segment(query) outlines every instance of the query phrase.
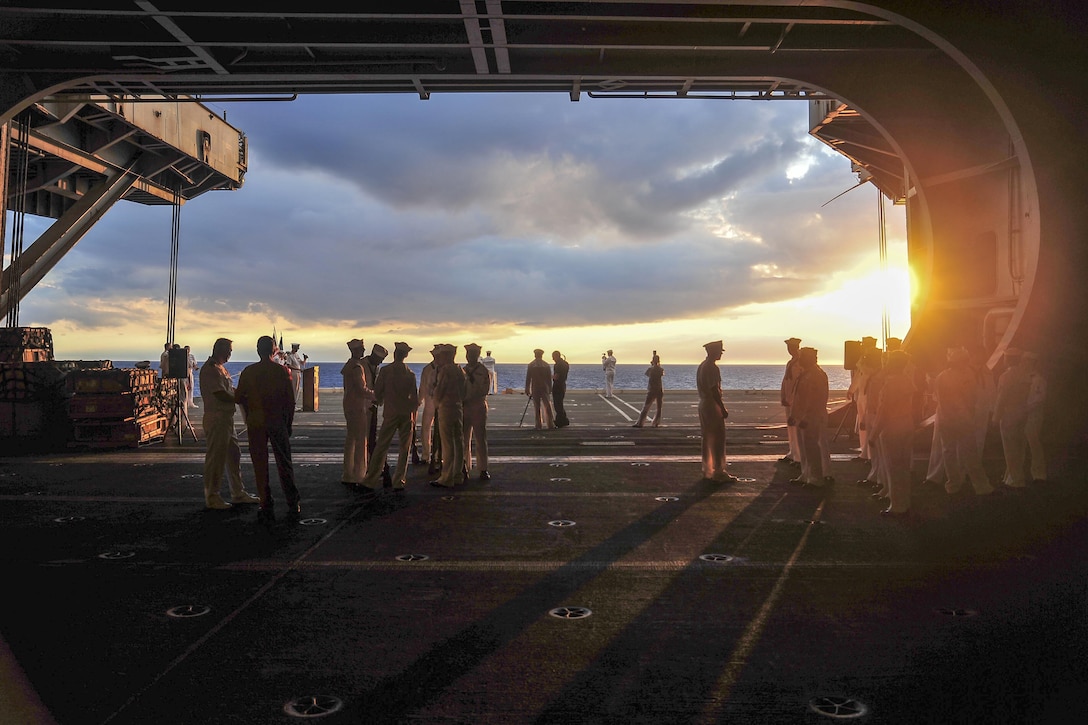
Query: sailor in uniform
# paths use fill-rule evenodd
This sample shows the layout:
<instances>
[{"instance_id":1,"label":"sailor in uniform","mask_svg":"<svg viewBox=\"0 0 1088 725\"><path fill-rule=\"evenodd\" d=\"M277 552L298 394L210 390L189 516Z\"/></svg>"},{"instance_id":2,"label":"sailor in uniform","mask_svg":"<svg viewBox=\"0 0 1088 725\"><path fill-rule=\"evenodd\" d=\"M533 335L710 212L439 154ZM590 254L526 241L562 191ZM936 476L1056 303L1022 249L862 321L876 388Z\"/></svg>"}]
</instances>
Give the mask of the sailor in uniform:
<instances>
[{"instance_id":1,"label":"sailor in uniform","mask_svg":"<svg viewBox=\"0 0 1088 725\"><path fill-rule=\"evenodd\" d=\"M488 408L486 399L491 386L491 376L488 370L479 360L481 348L478 344L471 343L465 346L467 363L464 367L466 382L466 392L463 407L464 447L465 470L469 472L473 467L472 446L475 442L477 468L481 480L489 480L487 433L486 429Z\"/></svg>"}]
</instances>

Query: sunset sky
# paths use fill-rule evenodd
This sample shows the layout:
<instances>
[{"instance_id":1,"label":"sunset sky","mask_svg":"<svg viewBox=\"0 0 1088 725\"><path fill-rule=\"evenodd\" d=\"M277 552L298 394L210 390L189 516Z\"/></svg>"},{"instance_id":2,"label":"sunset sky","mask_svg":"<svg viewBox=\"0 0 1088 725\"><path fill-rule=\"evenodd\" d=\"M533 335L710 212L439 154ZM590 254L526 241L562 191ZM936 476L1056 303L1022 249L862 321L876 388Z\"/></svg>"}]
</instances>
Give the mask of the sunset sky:
<instances>
[{"instance_id":1,"label":"sunset sky","mask_svg":"<svg viewBox=\"0 0 1088 725\"><path fill-rule=\"evenodd\" d=\"M182 208L176 340L203 358L219 335L235 339L235 360L254 359L253 342L274 328L317 361L341 360L354 336L387 346L405 339L420 361L435 342L480 343L501 362L528 361L533 348L561 349L571 362L598 362L603 349L612 348L620 362L645 363L652 348L672 363L698 362L707 340L725 340L724 363L778 363L784 358L783 338L794 336L821 350L821 362L841 362L844 340L880 335L882 305L888 303L893 335L902 336L910 326L903 209L887 205L891 270L879 275L876 191L869 184L820 206L857 182L848 161L809 136L804 102L597 100L570 102L566 95L494 95L304 97L294 102L211 105L249 136L250 164L243 189L208 193ZM171 209L119 203L21 304L20 325L51 327L58 359L157 359L165 337ZM27 217L27 246L50 221Z\"/></svg>"}]
</instances>

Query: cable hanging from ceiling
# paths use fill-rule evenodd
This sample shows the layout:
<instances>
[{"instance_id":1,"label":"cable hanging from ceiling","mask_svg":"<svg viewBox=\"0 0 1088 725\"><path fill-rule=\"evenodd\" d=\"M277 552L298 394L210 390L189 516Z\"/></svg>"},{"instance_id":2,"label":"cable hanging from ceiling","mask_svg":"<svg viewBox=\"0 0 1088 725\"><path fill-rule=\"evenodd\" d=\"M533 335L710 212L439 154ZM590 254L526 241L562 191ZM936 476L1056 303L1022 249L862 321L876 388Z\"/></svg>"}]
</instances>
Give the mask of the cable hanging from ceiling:
<instances>
[{"instance_id":1,"label":"cable hanging from ceiling","mask_svg":"<svg viewBox=\"0 0 1088 725\"><path fill-rule=\"evenodd\" d=\"M18 158L18 165L13 169L15 185L9 198L13 198L11 245L7 278L8 282L8 309L6 323L7 327L18 327L21 296L21 257L23 253L26 209L26 200L30 161L29 134L29 114L25 114L19 119L14 119L9 125L9 158ZM17 147L22 150L17 156L14 152Z\"/></svg>"},{"instance_id":2,"label":"cable hanging from ceiling","mask_svg":"<svg viewBox=\"0 0 1088 725\"><path fill-rule=\"evenodd\" d=\"M877 193L878 215L879 260L881 277L885 286L885 292L882 302L882 348L887 351L887 340L891 336L890 321L887 297L888 258L887 237L884 196L878 187L874 186Z\"/></svg>"},{"instance_id":3,"label":"cable hanging from ceiling","mask_svg":"<svg viewBox=\"0 0 1088 725\"><path fill-rule=\"evenodd\" d=\"M178 268L179 252L181 193L180 186L173 191L170 249L170 257L169 280L166 341L173 344L175 337L176 309L177 305Z\"/></svg>"}]
</instances>

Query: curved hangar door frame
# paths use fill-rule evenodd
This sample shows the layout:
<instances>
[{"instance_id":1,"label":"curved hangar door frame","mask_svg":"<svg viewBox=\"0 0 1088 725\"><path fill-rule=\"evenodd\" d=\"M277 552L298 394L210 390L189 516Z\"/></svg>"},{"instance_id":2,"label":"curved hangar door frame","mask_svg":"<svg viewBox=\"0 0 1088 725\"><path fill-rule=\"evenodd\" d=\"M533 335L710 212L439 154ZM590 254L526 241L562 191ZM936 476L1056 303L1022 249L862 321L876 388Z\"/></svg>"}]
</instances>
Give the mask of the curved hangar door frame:
<instances>
[{"instance_id":1,"label":"curved hangar door frame","mask_svg":"<svg viewBox=\"0 0 1088 725\"><path fill-rule=\"evenodd\" d=\"M230 16L175 13L137 3L147 14L138 26L151 37L169 36L161 51L193 56L188 64L172 59L170 67L134 67L130 56L79 56L78 37L67 37L54 51L78 48L56 66L66 71L27 68L7 71L0 86L0 121L28 103L65 90L109 90L125 98L127 89L146 88L192 93L318 92L334 86L345 92L418 92L425 100L433 90L553 90L565 86L576 101L582 91L604 93L618 89L677 94L763 88L770 99L778 86L809 89L840 100L863 122L849 126L814 117L814 133L871 172L887 195L907 202L908 252L916 286L909 345L937 364L948 344L982 344L996 355L1014 341L1025 319L1040 252L1040 218L1035 177L1025 140L1005 99L972 58L993 59L1004 52L978 30L1003 22L998 17L960 17L942 3L914 2L910 18L892 11L899 3L814 1L799 9L795 2L586 3L581 12L567 8L539 20L529 13L560 7L549 3L529 5L509 2L460 3L461 16L448 18L453 39L462 34L464 57L422 67L404 60L404 52L422 57L435 52L422 28L438 21L424 9L390 36L391 56L368 72L338 73L335 63L292 63L293 72L254 59L269 52L237 54L227 63L221 32L243 32ZM345 19L314 19L311 41L337 34L334 25ZM587 53L586 29L603 28L599 52ZM561 23L584 13L579 34ZM33 35L10 47L32 48ZM690 41L695 32L714 52ZM662 13L661 17L653 28L646 13ZM988 72L1001 72L1001 62L990 62ZM952 42L970 44L971 57ZM84 32L77 23L68 27L77 36ZM379 12L365 22L381 24ZM92 76L77 72L83 62ZM22 88L40 88L26 97Z\"/></svg>"}]
</instances>

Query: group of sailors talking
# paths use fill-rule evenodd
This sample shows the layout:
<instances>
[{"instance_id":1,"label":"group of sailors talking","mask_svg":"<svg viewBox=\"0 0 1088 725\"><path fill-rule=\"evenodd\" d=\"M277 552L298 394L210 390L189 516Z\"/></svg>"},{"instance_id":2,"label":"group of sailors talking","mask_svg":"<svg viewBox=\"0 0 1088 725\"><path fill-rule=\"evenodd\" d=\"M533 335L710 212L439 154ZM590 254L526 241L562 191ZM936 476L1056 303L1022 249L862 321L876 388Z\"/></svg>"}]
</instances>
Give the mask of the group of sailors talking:
<instances>
[{"instance_id":1,"label":"group of sailors talking","mask_svg":"<svg viewBox=\"0 0 1088 725\"><path fill-rule=\"evenodd\" d=\"M958 347L947 350L946 368L918 383L919 371L893 338L882 352L870 336L860 342L847 397L855 405L859 453L855 460L870 465L858 486L868 486L888 517L910 512L912 447L928 395L934 408L932 447L925 481L955 495L969 482L977 496L987 496L996 491L982 464L982 450L992 422L999 429L1006 465L1002 485L1013 490L1046 480L1046 461L1040 436L1047 381L1036 368L1036 355L1011 349L1005 351L1006 367L996 383L981 353ZM347 341L350 357L341 369L346 430L341 481L369 498L383 488L404 492L409 461L428 464L432 487L449 488L465 483L475 468L480 480L490 480L487 435L487 396L497 390L493 357L482 361L480 344L464 345L466 365L456 364L457 346L437 343L418 380L405 361L412 348L405 342L395 342L392 363L382 365L389 351L376 343L368 355L362 338ZM260 399L260 387L280 389L281 378L257 379L258 364L242 373L259 382L248 396L240 378L237 392L224 366L232 351L231 340L219 339L201 373L201 389L206 401L204 427L208 445L205 467L205 496L208 509L260 501L262 510L271 506L265 445L258 477L258 497L245 492L241 484L237 440L233 432L234 405ZM789 483L811 489L832 485L828 413L829 382L814 348L802 346L799 337L784 340L789 356L781 383L781 405L786 408L789 451L779 462L799 469ZM704 344L706 356L696 373L704 480L733 484L738 480L726 471L725 421L728 417L718 367L725 345L719 340ZM553 352L554 370L543 360L543 349L536 349L526 372L525 393L533 405L537 429L569 425L562 403L569 366L559 351ZM275 365L282 373L284 436L270 438L292 514L299 511L287 440L298 399L298 387L291 370ZM273 338L262 338L257 346L263 362L275 360ZM385 458L395 436L399 442L396 466L391 470ZM225 467L233 499L226 503L219 494ZM652 387L637 427L644 421L654 392ZM247 419L253 455L253 424ZM660 365L656 350L651 370ZM548 397L559 413L553 417ZM660 422L660 400L654 425Z\"/></svg>"}]
</instances>

